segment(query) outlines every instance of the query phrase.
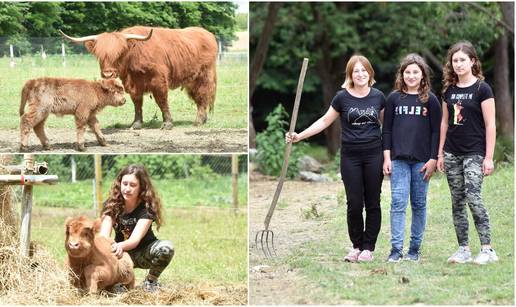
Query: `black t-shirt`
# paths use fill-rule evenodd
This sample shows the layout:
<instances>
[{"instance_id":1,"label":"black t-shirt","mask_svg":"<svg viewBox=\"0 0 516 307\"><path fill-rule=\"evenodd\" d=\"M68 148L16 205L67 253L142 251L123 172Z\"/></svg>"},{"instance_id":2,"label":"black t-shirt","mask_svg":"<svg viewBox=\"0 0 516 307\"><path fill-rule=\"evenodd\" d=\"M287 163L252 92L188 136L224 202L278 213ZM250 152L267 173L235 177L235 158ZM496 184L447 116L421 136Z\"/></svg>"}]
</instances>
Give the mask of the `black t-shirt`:
<instances>
[{"instance_id":1,"label":"black t-shirt","mask_svg":"<svg viewBox=\"0 0 516 307\"><path fill-rule=\"evenodd\" d=\"M331 105L336 111L340 113L341 127L341 135L342 147L366 149L381 146L381 134L379 117L380 111L384 108L385 102L385 98L382 92L372 87L368 95L360 98L352 96L346 89L339 91L333 99Z\"/></svg>"},{"instance_id":2,"label":"black t-shirt","mask_svg":"<svg viewBox=\"0 0 516 307\"><path fill-rule=\"evenodd\" d=\"M391 150L391 160L397 159L424 162L428 161L430 158L437 159L439 140L441 116L441 110L439 102L436 96L430 91L428 101L424 104L418 98L418 94L407 94L397 91L393 91L387 98L384 114L384 123L382 131L383 150Z\"/></svg>"},{"instance_id":3,"label":"black t-shirt","mask_svg":"<svg viewBox=\"0 0 516 307\"><path fill-rule=\"evenodd\" d=\"M491 87L484 81L477 80L477 82L470 86L462 88L453 85L448 88L444 95L445 100L449 116L447 133L444 150L456 155L473 154L479 154L485 156L486 150L486 132L481 103L487 99L494 97Z\"/></svg>"},{"instance_id":4,"label":"black t-shirt","mask_svg":"<svg viewBox=\"0 0 516 307\"><path fill-rule=\"evenodd\" d=\"M132 233L139 219L150 219L155 221L156 217L146 208L144 203L140 203L133 211L127 214L123 214L119 215L117 222L115 225L115 241L120 242L124 241L128 239ZM153 242L157 239L152 230L152 224L138 245L134 250L138 250L144 248L149 244Z\"/></svg>"}]
</instances>

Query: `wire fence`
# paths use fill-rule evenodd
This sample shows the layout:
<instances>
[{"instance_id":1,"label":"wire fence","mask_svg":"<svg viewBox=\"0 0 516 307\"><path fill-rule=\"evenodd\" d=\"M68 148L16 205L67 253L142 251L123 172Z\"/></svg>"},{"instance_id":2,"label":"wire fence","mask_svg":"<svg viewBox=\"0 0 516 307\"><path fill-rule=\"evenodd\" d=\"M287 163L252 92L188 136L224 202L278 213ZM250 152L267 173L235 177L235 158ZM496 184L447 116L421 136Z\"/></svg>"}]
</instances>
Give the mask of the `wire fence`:
<instances>
[{"instance_id":1,"label":"wire fence","mask_svg":"<svg viewBox=\"0 0 516 307\"><path fill-rule=\"evenodd\" d=\"M9 58L9 66L14 67L22 62L30 61L35 66L42 65L47 61L65 66L70 65L70 61L76 58L86 56L91 56L83 44L78 44L66 42L61 38L49 37L34 37L27 39L17 40L7 37L0 37L0 57ZM228 51L227 47L228 43L218 41L219 50L218 55L218 64L222 65L226 64L247 62L248 55L248 51Z\"/></svg>"},{"instance_id":2,"label":"wire fence","mask_svg":"<svg viewBox=\"0 0 516 307\"><path fill-rule=\"evenodd\" d=\"M57 175L59 179L56 185L35 186L33 193L33 202L35 206L41 206L63 208L77 208L88 210L100 211L104 201L108 198L112 184L119 173L125 166L132 164L144 165L150 176L154 187L166 207L210 207L247 210L247 155L188 155L35 155L34 160L39 163L46 162L48 166L48 175ZM16 204L21 200L22 186L14 186ZM23 156L15 155L12 164L17 165L23 164ZM4 165L0 168L5 175L8 166Z\"/></svg>"}]
</instances>

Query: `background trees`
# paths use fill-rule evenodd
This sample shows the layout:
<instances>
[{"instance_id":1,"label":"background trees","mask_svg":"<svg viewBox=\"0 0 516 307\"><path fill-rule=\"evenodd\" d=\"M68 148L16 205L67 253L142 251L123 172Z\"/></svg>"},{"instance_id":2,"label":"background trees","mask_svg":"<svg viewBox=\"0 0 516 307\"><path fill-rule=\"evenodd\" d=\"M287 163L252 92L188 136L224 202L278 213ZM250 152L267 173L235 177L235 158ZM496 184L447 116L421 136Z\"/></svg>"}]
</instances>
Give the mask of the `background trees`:
<instances>
[{"instance_id":1,"label":"background trees","mask_svg":"<svg viewBox=\"0 0 516 307\"><path fill-rule=\"evenodd\" d=\"M252 98L254 126L258 132L264 129L264 118L277 103L283 103L287 110L291 110L298 76L303 56L311 59L306 79L297 130L303 129L326 111L332 98L343 82L345 65L350 56L356 53L363 54L371 60L376 72L377 87L387 94L392 90L394 74L400 59L409 52L416 52L424 56L434 72L433 89L435 93L440 94L442 67L448 47L459 40L469 40L474 44L481 59L486 80L494 87L498 111L499 134L513 138L514 97L513 88L514 81L513 58L514 42L512 18L514 10L514 3L407 3L383 2L379 3L329 2L283 3L278 13L264 66L256 82L256 89ZM266 19L268 7L266 3L251 2L250 7L250 43L251 59L256 56L255 52ZM314 137L312 141L326 146L332 156L340 146L338 121L321 136Z\"/></svg>"},{"instance_id":2,"label":"background trees","mask_svg":"<svg viewBox=\"0 0 516 307\"><path fill-rule=\"evenodd\" d=\"M24 2L20 3L0 2L0 36L8 36L11 41L25 41L30 37L61 37L57 29L61 29L70 35L80 36L116 30L136 25L158 26L172 28L181 28L191 26L202 26L216 35L219 40L230 42L233 38L236 27L236 4L231 2Z\"/></svg>"}]
</instances>

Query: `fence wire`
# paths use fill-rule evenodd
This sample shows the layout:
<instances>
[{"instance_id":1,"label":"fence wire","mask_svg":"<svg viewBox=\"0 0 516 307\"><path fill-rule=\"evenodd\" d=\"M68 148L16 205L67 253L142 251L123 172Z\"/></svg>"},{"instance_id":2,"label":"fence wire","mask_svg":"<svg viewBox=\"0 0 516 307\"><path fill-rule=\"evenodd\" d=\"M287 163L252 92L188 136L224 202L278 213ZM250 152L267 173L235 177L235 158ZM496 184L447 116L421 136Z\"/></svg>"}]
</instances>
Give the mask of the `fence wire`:
<instances>
[{"instance_id":1,"label":"fence wire","mask_svg":"<svg viewBox=\"0 0 516 307\"><path fill-rule=\"evenodd\" d=\"M35 206L41 206L65 208L79 208L90 210L100 211L103 203L108 197L110 189L119 172L126 166L132 164L142 165L147 169L155 189L166 207L196 207L239 208L247 211L247 186L248 182L247 169L247 155L124 155L96 155L100 162L100 170L96 173L95 155L35 155L35 162L48 162L48 175L57 175L60 182L56 185L33 186L33 202ZM14 186L15 204L20 202L22 190L22 186ZM23 165L23 155L15 155L13 164L18 165ZM233 165L237 166L233 173ZM100 197L96 193L100 190Z\"/></svg>"}]
</instances>

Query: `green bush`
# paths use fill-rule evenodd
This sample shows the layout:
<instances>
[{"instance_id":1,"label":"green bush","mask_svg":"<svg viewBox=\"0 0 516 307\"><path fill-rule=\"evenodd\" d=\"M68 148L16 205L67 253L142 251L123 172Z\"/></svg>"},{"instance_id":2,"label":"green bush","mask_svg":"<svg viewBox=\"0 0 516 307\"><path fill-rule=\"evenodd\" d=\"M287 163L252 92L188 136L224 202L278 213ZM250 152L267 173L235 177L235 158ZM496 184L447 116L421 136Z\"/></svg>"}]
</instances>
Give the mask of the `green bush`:
<instances>
[{"instance_id":1,"label":"green bush","mask_svg":"<svg viewBox=\"0 0 516 307\"><path fill-rule=\"evenodd\" d=\"M497 138L495 146L495 150L493 159L496 163L503 162L508 162L513 163L514 159L514 147L513 138L501 136Z\"/></svg>"},{"instance_id":2,"label":"green bush","mask_svg":"<svg viewBox=\"0 0 516 307\"><path fill-rule=\"evenodd\" d=\"M285 148L285 139L286 127L288 124L284 119L289 117L285 110L281 104L277 104L279 105L266 117L267 127L263 132L257 134L256 138L257 150L256 161L258 165L258 169L264 174L269 175L279 176L283 164ZM304 148L304 144L297 143L293 144L286 176L292 179L298 171L297 163L299 159L303 154Z\"/></svg>"}]
</instances>

